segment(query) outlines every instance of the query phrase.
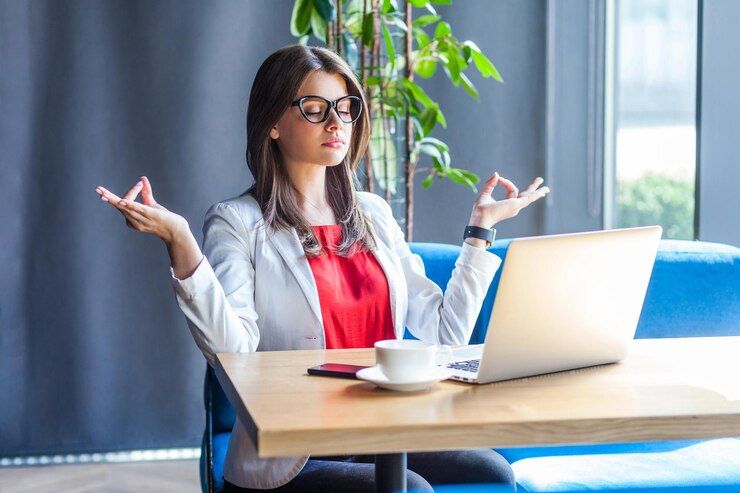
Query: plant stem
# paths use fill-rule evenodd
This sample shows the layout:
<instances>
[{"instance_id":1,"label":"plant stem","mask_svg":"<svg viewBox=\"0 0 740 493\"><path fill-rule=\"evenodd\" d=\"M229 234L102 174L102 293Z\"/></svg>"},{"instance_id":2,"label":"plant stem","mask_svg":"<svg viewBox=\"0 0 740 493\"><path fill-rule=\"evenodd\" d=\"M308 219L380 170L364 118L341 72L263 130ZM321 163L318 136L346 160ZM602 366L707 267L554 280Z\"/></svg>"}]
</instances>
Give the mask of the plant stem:
<instances>
[{"instance_id":1,"label":"plant stem","mask_svg":"<svg viewBox=\"0 0 740 493\"><path fill-rule=\"evenodd\" d=\"M411 155L413 147L413 125L408 105L406 111L406 150L404 171L405 173L406 198L406 241L412 241L413 235L413 172L412 168ZM406 53L405 64L405 76L409 81L413 81L413 68L410 62L410 58L412 53L412 6L410 1L405 1L405 22L408 27L405 36L405 49Z\"/></svg>"},{"instance_id":2,"label":"plant stem","mask_svg":"<svg viewBox=\"0 0 740 493\"><path fill-rule=\"evenodd\" d=\"M337 15L336 20L337 52L341 57L343 53L343 46L342 37L343 33L342 24L342 0L336 0Z\"/></svg>"}]
</instances>

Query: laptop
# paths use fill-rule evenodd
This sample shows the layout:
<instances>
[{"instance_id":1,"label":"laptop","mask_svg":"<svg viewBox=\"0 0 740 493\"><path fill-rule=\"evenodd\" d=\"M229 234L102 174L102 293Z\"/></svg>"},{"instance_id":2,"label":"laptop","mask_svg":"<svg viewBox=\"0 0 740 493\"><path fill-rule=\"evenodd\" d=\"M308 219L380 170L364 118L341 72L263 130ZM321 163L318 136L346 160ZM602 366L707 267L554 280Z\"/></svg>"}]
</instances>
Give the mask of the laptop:
<instances>
[{"instance_id":1,"label":"laptop","mask_svg":"<svg viewBox=\"0 0 740 493\"><path fill-rule=\"evenodd\" d=\"M518 238L512 239L507 251L484 344L472 345L453 349L453 358L447 366L452 372L451 379L481 384L617 362L625 358L636 330L662 233L662 226L651 226Z\"/></svg>"}]
</instances>

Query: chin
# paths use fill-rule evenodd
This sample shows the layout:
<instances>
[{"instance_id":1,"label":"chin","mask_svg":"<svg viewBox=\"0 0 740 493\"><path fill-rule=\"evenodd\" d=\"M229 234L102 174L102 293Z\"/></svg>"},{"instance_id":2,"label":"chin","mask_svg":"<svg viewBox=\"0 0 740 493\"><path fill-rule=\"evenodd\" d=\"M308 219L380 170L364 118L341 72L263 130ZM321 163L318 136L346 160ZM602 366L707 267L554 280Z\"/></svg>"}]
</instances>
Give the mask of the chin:
<instances>
[{"instance_id":1,"label":"chin","mask_svg":"<svg viewBox=\"0 0 740 493\"><path fill-rule=\"evenodd\" d=\"M319 159L317 162L324 166L328 167L332 167L341 164L347 155L345 154L341 156L324 157L323 159Z\"/></svg>"}]
</instances>

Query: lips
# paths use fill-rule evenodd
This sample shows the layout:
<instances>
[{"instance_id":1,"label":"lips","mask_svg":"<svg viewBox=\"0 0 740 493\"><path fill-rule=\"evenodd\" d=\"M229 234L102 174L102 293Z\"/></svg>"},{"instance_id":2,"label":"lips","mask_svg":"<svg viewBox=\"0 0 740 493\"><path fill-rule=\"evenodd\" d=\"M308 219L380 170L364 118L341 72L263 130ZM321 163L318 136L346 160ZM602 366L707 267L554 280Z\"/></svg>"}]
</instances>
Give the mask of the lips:
<instances>
[{"instance_id":1,"label":"lips","mask_svg":"<svg viewBox=\"0 0 740 493\"><path fill-rule=\"evenodd\" d=\"M332 137L323 143L323 145L334 145L332 144L344 145L344 141L340 138L336 137Z\"/></svg>"},{"instance_id":2,"label":"lips","mask_svg":"<svg viewBox=\"0 0 740 493\"><path fill-rule=\"evenodd\" d=\"M334 139L326 142L322 144L322 146L334 149L341 149L344 145L343 141Z\"/></svg>"}]
</instances>

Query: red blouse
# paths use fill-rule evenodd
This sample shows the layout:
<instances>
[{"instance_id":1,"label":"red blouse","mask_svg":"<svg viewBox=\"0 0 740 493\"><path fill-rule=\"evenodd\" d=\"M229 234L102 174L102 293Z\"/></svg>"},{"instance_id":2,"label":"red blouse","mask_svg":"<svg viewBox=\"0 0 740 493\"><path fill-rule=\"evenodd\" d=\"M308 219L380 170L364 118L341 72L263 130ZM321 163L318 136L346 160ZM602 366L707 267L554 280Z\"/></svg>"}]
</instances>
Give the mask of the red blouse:
<instances>
[{"instance_id":1,"label":"red blouse","mask_svg":"<svg viewBox=\"0 0 740 493\"><path fill-rule=\"evenodd\" d=\"M385 273L372 252L366 251L357 252L349 258L342 257L336 254L336 248L341 240L341 224L312 226L315 236L327 252L318 257L308 259L317 285L323 321L327 349L344 348L371 348L377 340L395 339L390 302L389 290Z\"/></svg>"}]
</instances>

